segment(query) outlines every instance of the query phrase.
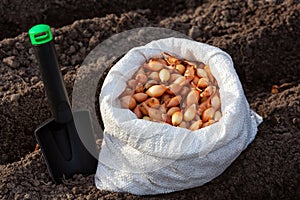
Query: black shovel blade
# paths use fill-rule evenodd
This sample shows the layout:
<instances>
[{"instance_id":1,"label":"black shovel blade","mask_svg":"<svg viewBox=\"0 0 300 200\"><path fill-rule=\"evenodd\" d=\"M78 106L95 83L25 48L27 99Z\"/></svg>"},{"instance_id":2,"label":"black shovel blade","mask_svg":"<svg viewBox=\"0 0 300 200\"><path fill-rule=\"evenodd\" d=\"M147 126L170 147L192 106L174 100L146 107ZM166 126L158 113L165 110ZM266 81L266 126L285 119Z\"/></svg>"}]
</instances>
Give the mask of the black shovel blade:
<instances>
[{"instance_id":1,"label":"black shovel blade","mask_svg":"<svg viewBox=\"0 0 300 200\"><path fill-rule=\"evenodd\" d=\"M97 153L95 140L88 110L87 111L77 111L73 113L73 120L65 124L60 124L54 121L54 119L50 119L43 123L40 127L36 129L35 133L37 140L42 152L49 172L52 179L55 183L61 183L63 179L72 177L75 174L93 174L96 172L97 164ZM74 121L76 121L76 126L74 122Z\"/></svg>"}]
</instances>

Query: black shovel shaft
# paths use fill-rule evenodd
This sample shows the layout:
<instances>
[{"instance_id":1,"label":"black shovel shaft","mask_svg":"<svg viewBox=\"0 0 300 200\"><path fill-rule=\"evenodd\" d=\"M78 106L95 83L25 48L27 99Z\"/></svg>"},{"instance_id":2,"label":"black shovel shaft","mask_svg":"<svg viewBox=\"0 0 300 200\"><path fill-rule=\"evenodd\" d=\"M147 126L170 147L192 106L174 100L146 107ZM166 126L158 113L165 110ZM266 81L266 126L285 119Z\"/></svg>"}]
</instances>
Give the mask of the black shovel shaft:
<instances>
[{"instance_id":1,"label":"black shovel shaft","mask_svg":"<svg viewBox=\"0 0 300 200\"><path fill-rule=\"evenodd\" d=\"M35 53L36 57L39 64L41 74L48 100L51 111L54 118L57 123L66 123L72 120L72 114L69 101L60 70L56 53L54 46L53 41L52 41L39 45L34 45Z\"/></svg>"}]
</instances>

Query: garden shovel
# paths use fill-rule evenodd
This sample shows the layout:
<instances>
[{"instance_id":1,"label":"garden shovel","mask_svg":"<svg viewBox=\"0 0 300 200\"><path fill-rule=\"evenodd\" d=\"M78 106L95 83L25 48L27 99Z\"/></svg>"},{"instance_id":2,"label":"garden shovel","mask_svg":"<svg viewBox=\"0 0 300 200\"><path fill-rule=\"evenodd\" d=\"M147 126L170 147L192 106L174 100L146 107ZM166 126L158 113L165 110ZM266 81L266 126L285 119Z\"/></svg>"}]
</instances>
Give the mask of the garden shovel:
<instances>
[{"instance_id":1,"label":"garden shovel","mask_svg":"<svg viewBox=\"0 0 300 200\"><path fill-rule=\"evenodd\" d=\"M52 179L55 183L59 183L65 178L69 178L78 173L83 174L92 174L96 172L97 164L97 153L95 140L91 123L89 112L84 110L72 112L60 70L53 42L53 37L49 26L44 24L40 24L33 27L29 30L29 37L34 48L36 57L38 62L49 104L53 117L45 122L35 130L35 135L44 157L49 172Z\"/></svg>"}]
</instances>

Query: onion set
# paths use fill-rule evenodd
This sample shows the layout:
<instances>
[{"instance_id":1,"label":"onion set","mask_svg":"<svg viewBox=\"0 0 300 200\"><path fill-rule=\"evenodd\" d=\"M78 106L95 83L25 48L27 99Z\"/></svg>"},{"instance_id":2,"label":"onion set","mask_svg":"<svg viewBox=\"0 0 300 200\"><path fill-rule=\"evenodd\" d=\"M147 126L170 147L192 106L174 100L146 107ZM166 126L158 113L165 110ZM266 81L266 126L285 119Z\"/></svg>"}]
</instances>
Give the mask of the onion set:
<instances>
[{"instance_id":1,"label":"onion set","mask_svg":"<svg viewBox=\"0 0 300 200\"><path fill-rule=\"evenodd\" d=\"M209 66L201 62L192 62L184 59L180 59L168 53L164 52L158 56L150 59L140 67L130 80L127 81L127 86L119 98L121 107L125 109L129 109L140 119L161 123L188 129L194 131L208 126L220 120L222 116L221 107L221 102L218 83L211 72Z\"/></svg>"}]
</instances>

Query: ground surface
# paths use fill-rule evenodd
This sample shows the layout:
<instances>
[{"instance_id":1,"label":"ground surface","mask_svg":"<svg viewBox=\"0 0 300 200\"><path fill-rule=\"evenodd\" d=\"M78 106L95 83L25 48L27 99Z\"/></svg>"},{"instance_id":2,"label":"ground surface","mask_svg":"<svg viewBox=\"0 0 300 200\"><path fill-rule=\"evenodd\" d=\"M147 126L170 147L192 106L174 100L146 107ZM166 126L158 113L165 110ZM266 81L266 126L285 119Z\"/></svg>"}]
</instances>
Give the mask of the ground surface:
<instances>
[{"instance_id":1,"label":"ground surface","mask_svg":"<svg viewBox=\"0 0 300 200\"><path fill-rule=\"evenodd\" d=\"M0 6L0 75L0 199L43 199L47 198L84 199L201 199L300 199L300 193L300 85L300 4L296 1L249 1L244 2L228 0L217 3L213 1L176 1L161 3L157 1L119 1L100 1L47 1L42 5L38 1L32 1L10 3L3 1ZM87 54L99 43L113 34L138 27L149 26L159 26L179 31L192 37L193 39L220 47L231 55L251 108L264 117L264 121L260 126L256 139L223 174L203 186L170 194L147 197L143 197L97 190L94 185L92 176L86 177L79 175L61 185L55 185L51 183L40 151L34 151L36 141L32 133L38 125L51 116L44 93L36 62L26 32L31 25L40 22L45 22L56 28L54 32L62 70L69 94L71 94L76 71ZM282 86L278 90L271 93L272 85Z\"/></svg>"}]
</instances>

